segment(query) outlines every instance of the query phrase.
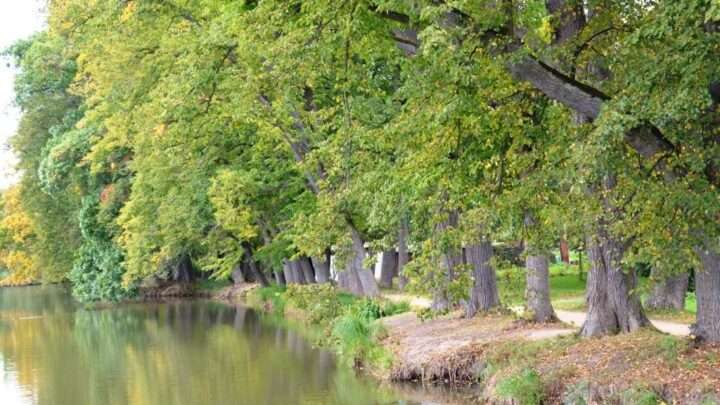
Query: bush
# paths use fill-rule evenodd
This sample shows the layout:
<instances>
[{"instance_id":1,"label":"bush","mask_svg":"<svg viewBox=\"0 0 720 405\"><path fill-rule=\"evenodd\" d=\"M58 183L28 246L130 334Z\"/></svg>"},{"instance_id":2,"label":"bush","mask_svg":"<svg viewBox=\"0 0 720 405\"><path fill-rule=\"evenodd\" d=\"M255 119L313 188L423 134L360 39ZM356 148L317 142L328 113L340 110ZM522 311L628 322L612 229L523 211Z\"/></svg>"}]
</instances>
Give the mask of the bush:
<instances>
[{"instance_id":1,"label":"bush","mask_svg":"<svg viewBox=\"0 0 720 405\"><path fill-rule=\"evenodd\" d=\"M499 396L506 399L512 399L517 401L522 405L536 405L542 402L544 395L543 385L539 375L535 370L529 369L523 369L521 372L510 376L503 379L498 383L496 391Z\"/></svg>"},{"instance_id":2,"label":"bush","mask_svg":"<svg viewBox=\"0 0 720 405\"><path fill-rule=\"evenodd\" d=\"M326 325L342 314L344 306L337 292L333 286L329 284L320 284L302 285L295 284L288 286L285 295L288 303L299 309L303 310L307 312L309 322L316 325Z\"/></svg>"}]
</instances>

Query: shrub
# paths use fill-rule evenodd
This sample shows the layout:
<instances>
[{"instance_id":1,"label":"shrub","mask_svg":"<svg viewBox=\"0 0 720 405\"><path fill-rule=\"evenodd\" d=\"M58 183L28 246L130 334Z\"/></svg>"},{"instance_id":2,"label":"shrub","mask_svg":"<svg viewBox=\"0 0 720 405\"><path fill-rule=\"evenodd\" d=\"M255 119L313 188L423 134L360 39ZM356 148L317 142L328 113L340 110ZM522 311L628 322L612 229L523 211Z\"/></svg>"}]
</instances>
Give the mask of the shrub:
<instances>
[{"instance_id":1,"label":"shrub","mask_svg":"<svg viewBox=\"0 0 720 405\"><path fill-rule=\"evenodd\" d=\"M535 370L529 369L524 369L520 372L509 376L499 381L496 390L497 394L503 398L516 400L522 405L535 405L541 403L544 396L544 392L542 382L539 375Z\"/></svg>"},{"instance_id":2,"label":"shrub","mask_svg":"<svg viewBox=\"0 0 720 405\"><path fill-rule=\"evenodd\" d=\"M368 321L373 321L382 317L383 317L383 311L381 305L377 301L368 298L364 298L356 303L351 307L350 311L355 314L361 319Z\"/></svg>"},{"instance_id":3,"label":"shrub","mask_svg":"<svg viewBox=\"0 0 720 405\"><path fill-rule=\"evenodd\" d=\"M308 319L312 324L321 325L329 324L334 319L341 315L344 306L335 288L329 284L321 284L301 285L293 284L288 287L285 295L287 299L288 303L299 309L307 311L308 315Z\"/></svg>"}]
</instances>

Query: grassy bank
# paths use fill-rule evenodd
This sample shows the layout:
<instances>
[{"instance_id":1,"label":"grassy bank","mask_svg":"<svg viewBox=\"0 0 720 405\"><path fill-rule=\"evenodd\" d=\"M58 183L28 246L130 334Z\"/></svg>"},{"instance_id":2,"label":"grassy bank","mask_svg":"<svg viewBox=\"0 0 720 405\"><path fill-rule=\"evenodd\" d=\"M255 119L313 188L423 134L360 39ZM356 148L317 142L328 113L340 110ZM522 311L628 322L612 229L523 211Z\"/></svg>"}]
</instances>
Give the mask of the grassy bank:
<instances>
[{"instance_id":1,"label":"grassy bank","mask_svg":"<svg viewBox=\"0 0 720 405\"><path fill-rule=\"evenodd\" d=\"M379 342L388 334L380 319L409 311L411 306L404 302L395 302L379 298L374 299L360 298L339 290L329 284L314 284L312 285L293 285L286 287L274 286L254 289L246 295L246 302L251 305L281 316L299 321L318 333L312 333L314 344L333 350L342 361L357 368L363 368L375 375L382 377L388 372L392 364L391 352L385 349Z\"/></svg>"},{"instance_id":2,"label":"grassy bank","mask_svg":"<svg viewBox=\"0 0 720 405\"><path fill-rule=\"evenodd\" d=\"M593 339L580 339L573 330L557 324L538 325L518 320L507 312L483 314L471 319L464 319L453 313L423 321L410 311L407 303L394 303L384 299L362 299L340 291L329 285L295 285L290 287L254 288L245 295L246 302L294 325L316 344L334 351L341 361L385 380L410 381L414 380L447 385L476 385L475 396L480 403L506 403L529 404L552 403L582 404L589 403L645 404L670 403L713 404L720 398L720 347L693 347L688 339L674 337L647 330L632 334ZM572 296L575 286L572 274L554 274L553 279L567 289L558 288L557 297Z\"/></svg>"}]
</instances>

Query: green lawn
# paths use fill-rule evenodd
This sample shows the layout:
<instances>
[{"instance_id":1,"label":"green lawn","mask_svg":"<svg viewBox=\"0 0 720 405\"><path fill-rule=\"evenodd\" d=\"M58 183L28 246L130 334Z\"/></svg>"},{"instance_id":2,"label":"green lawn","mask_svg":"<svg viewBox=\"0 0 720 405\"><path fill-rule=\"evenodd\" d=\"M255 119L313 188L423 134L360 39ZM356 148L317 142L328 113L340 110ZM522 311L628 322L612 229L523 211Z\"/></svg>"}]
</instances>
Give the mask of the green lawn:
<instances>
[{"instance_id":1,"label":"green lawn","mask_svg":"<svg viewBox=\"0 0 720 405\"><path fill-rule=\"evenodd\" d=\"M578 266L561 263L557 263L550 266L550 288L551 298L554 308L564 310L581 311L585 309L585 285L587 277L587 264L584 262L582 278L578 273ZM515 267L498 271L498 282L502 302L510 306L522 305L524 301L524 292L525 288L524 269ZM694 322L694 318L697 308L695 293L687 293L685 311L680 312L674 311L653 311L649 313L654 319L663 319L689 323ZM639 289L644 290L650 280L642 277L639 282Z\"/></svg>"}]
</instances>

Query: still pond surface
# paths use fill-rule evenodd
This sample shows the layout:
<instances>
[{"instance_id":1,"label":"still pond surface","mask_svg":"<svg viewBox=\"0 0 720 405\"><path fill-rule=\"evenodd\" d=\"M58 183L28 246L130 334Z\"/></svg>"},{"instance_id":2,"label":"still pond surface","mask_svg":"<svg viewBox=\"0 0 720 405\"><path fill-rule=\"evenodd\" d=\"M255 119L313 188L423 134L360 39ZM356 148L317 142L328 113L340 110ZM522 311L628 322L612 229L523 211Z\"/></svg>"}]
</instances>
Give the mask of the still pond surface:
<instances>
[{"instance_id":1,"label":"still pond surface","mask_svg":"<svg viewBox=\"0 0 720 405\"><path fill-rule=\"evenodd\" d=\"M132 304L97 310L86 310L74 304L64 287L0 288L0 405L135 405L334 404L407 404L456 402L445 394L407 387L380 388L376 382L358 376L352 370L338 366L330 352L315 349L296 332L280 326L252 309L205 301Z\"/></svg>"}]
</instances>

